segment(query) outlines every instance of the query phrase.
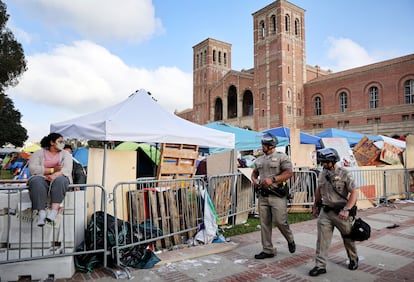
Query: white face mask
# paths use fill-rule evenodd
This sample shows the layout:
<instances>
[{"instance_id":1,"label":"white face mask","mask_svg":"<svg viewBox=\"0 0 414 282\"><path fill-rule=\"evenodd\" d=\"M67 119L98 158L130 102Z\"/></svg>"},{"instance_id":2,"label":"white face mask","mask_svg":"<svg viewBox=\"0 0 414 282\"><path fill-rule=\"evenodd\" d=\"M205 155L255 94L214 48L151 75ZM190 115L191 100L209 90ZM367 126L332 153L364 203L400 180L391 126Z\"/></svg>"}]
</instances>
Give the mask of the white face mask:
<instances>
[{"instance_id":1,"label":"white face mask","mask_svg":"<svg viewBox=\"0 0 414 282\"><path fill-rule=\"evenodd\" d=\"M63 143L56 143L56 148L61 151L62 150L64 149L65 144Z\"/></svg>"}]
</instances>

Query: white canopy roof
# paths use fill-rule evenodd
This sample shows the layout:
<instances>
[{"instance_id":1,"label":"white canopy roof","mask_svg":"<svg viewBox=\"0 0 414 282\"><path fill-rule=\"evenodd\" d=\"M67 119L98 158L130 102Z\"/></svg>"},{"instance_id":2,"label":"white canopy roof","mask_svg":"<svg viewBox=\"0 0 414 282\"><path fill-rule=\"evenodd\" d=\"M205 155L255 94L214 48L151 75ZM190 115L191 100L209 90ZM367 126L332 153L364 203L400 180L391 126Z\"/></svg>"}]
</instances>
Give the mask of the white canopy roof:
<instances>
[{"instance_id":1,"label":"white canopy roof","mask_svg":"<svg viewBox=\"0 0 414 282\"><path fill-rule=\"evenodd\" d=\"M62 122L51 124L50 131L60 133L66 138L107 141L128 141L152 143L166 143L189 144L215 148L234 148L235 144L235 137L233 133L229 133L209 128L190 122L175 115L162 108L145 90L141 89L131 95L124 101L102 110Z\"/></svg>"}]
</instances>

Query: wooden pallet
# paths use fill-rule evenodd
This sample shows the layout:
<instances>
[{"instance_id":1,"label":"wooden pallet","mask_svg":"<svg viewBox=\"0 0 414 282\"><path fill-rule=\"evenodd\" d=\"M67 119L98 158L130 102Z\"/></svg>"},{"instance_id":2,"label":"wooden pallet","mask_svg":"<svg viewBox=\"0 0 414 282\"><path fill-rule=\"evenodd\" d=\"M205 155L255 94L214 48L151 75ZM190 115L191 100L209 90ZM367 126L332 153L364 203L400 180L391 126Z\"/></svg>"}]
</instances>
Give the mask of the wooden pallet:
<instances>
[{"instance_id":1,"label":"wooden pallet","mask_svg":"<svg viewBox=\"0 0 414 282\"><path fill-rule=\"evenodd\" d=\"M186 188L173 189L169 188L158 188L135 191L130 191L131 202L133 203L131 207L132 213L132 219L134 223L140 223L145 220L149 220L152 226L161 230L164 235L172 234L171 235L154 243L158 249L171 247L182 243L181 236L189 238L194 235L194 231L181 233L179 231L197 227L197 202L195 188Z\"/></svg>"},{"instance_id":2,"label":"wooden pallet","mask_svg":"<svg viewBox=\"0 0 414 282\"><path fill-rule=\"evenodd\" d=\"M178 144L164 143L161 148L161 152L160 161L158 168L157 175L157 179L168 179L189 178L193 178L196 170L196 162L198 158L198 146L196 145Z\"/></svg>"}]
</instances>

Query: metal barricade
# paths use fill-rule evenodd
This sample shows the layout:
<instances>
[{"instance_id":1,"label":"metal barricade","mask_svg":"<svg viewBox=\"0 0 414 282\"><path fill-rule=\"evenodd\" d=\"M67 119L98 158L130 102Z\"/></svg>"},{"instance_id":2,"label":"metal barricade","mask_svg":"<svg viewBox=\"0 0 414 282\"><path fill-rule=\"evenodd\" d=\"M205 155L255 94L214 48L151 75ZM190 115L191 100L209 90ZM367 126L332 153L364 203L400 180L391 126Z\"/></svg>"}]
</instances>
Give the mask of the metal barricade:
<instances>
[{"instance_id":1,"label":"metal barricade","mask_svg":"<svg viewBox=\"0 0 414 282\"><path fill-rule=\"evenodd\" d=\"M60 260L63 267L67 266L74 270L74 256L85 254L102 254L104 267L106 267L106 238L102 238L100 247L95 236L90 240L94 241L86 248L85 243L85 231L88 226L88 215L100 211L106 214L105 200L98 204L93 201L93 195L99 193L102 199L106 199L104 187L96 185L76 185L84 190L68 191L61 205L61 209L54 222L46 224L42 227L37 226L37 216L32 210L28 187L24 181L0 181L0 269L4 267L10 270L12 265L29 261L39 263L46 259ZM4 272L0 270L0 278L7 280L3 275L13 275L10 271ZM98 231L94 227L89 231L96 235ZM106 222L104 222L103 231L106 235ZM74 190L75 185L71 185L68 188ZM90 200L87 199L87 194L91 195ZM57 273L63 269L54 269ZM84 249L78 248L83 244ZM89 228L96 225L92 223ZM48 273L53 273L49 268ZM23 269L26 273L29 269ZM40 271L30 270L34 272Z\"/></svg>"},{"instance_id":2,"label":"metal barricade","mask_svg":"<svg viewBox=\"0 0 414 282\"><path fill-rule=\"evenodd\" d=\"M126 266L122 256L132 248L139 246L148 246L154 250L170 249L177 245L185 243L195 235L197 230L203 221L202 194L206 189L206 184L202 178L197 177L193 178L164 180L155 180L151 178L145 178L132 182L121 182L116 184L113 190L112 196L114 208L114 215L115 219L120 220L115 226L115 244L112 248L112 255L118 266Z\"/></svg>"},{"instance_id":3,"label":"metal barricade","mask_svg":"<svg viewBox=\"0 0 414 282\"><path fill-rule=\"evenodd\" d=\"M218 225L229 224L239 224L247 220L248 214L254 212L255 202L255 196L254 191L252 188L251 182L240 173L234 173L230 174L226 174L211 176L208 179L208 190L219 219Z\"/></svg>"},{"instance_id":4,"label":"metal barricade","mask_svg":"<svg viewBox=\"0 0 414 282\"><path fill-rule=\"evenodd\" d=\"M293 176L288 182L290 194L290 199L288 204L289 208L289 212L311 212L318 183L318 175L317 171L312 169L306 168L295 168L293 171Z\"/></svg>"},{"instance_id":5,"label":"metal barricade","mask_svg":"<svg viewBox=\"0 0 414 282\"><path fill-rule=\"evenodd\" d=\"M363 201L365 200L375 204L385 203L390 200L400 198L406 198L408 190L407 189L408 180L407 175L408 173L406 169L402 168L388 168L384 167L370 168L359 167L361 168L356 168L348 169L354 179L356 185L359 190L358 201Z\"/></svg>"}]
</instances>

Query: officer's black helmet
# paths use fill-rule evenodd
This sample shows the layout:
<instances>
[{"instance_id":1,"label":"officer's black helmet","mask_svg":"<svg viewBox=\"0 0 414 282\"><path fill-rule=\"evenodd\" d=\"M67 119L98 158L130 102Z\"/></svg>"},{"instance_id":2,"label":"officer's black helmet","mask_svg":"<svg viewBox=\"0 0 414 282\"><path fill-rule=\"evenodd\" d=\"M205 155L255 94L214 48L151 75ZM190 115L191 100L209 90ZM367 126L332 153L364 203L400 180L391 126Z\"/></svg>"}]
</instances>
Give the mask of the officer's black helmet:
<instances>
[{"instance_id":1,"label":"officer's black helmet","mask_svg":"<svg viewBox=\"0 0 414 282\"><path fill-rule=\"evenodd\" d=\"M332 148L325 148L317 150L317 162L319 163L326 162L330 162L334 163L334 164L340 160L339 155L336 149Z\"/></svg>"},{"instance_id":2,"label":"officer's black helmet","mask_svg":"<svg viewBox=\"0 0 414 282\"><path fill-rule=\"evenodd\" d=\"M278 139L273 134L269 133L264 133L262 136L261 143L264 145L272 146L276 147L276 146L278 143Z\"/></svg>"}]
</instances>

